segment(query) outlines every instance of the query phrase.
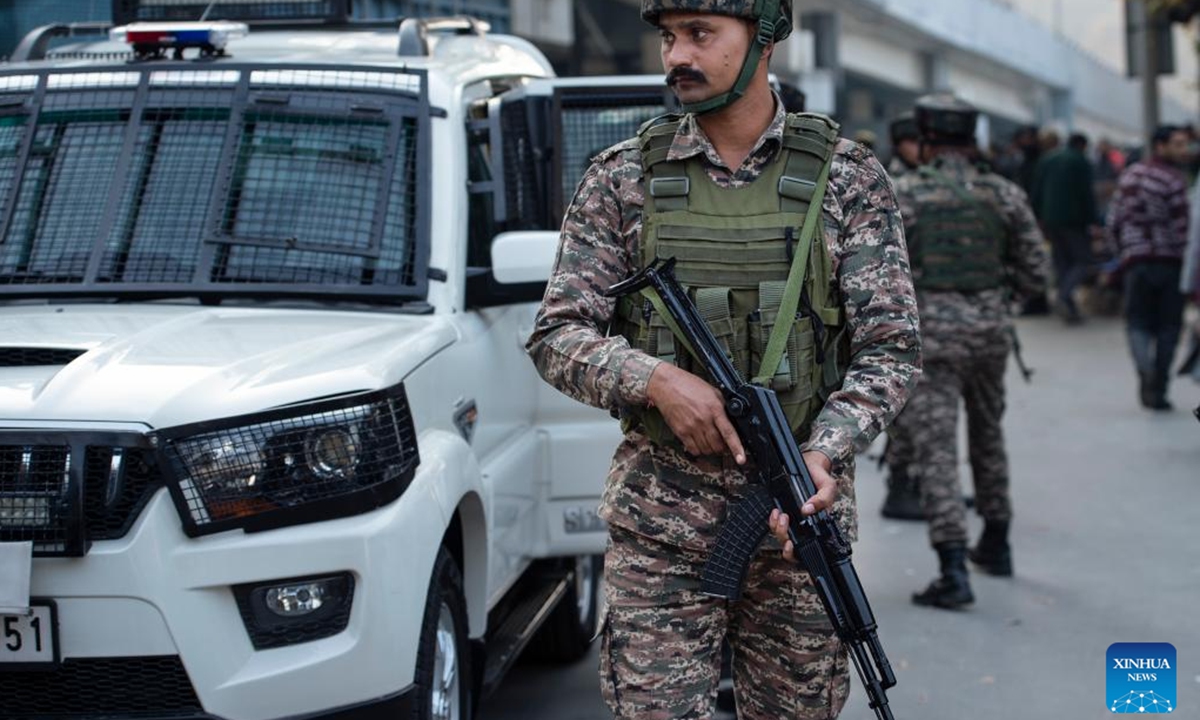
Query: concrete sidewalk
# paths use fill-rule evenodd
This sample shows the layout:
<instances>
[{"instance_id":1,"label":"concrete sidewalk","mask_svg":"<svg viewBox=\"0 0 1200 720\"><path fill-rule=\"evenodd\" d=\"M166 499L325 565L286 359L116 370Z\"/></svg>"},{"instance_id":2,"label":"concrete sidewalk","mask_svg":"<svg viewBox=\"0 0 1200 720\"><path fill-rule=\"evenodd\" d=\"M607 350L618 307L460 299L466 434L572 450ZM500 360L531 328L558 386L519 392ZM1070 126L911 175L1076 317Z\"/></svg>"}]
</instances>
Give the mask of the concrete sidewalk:
<instances>
[{"instance_id":1,"label":"concrete sidewalk","mask_svg":"<svg viewBox=\"0 0 1200 720\"><path fill-rule=\"evenodd\" d=\"M912 606L907 597L935 575L937 565L922 524L883 520L877 512L882 499L882 479L871 463L861 464L858 481L862 527L855 560L871 598L900 681L890 696L897 716L928 719L1095 718L1110 716L1105 692L1107 647L1114 642L1169 642L1178 649L1178 705L1182 717L1200 717L1200 440L1200 425L1188 411L1200 402L1200 385L1182 379L1171 389L1176 412L1156 415L1137 406L1135 377L1119 320L1094 320L1080 328L1065 328L1053 318L1020 322L1028 362L1037 369L1031 385L1010 371L1006 428L1011 466L1014 506L1013 538L1016 578L1005 580L972 574L977 603L968 612L945 612ZM870 718L862 692L855 692L844 719ZM981 523L972 517L975 538ZM971 477L964 463L961 477Z\"/></svg>"},{"instance_id":2,"label":"concrete sidewalk","mask_svg":"<svg viewBox=\"0 0 1200 720\"><path fill-rule=\"evenodd\" d=\"M1177 647L1178 716L1200 718L1200 425L1189 411L1200 403L1200 385L1181 379L1172 387L1173 413L1154 414L1137 406L1135 378L1119 320L1100 319L1069 329L1051 317L1019 322L1027 360L1037 371L1029 386L1010 368L1007 428L1015 511L1013 538L1016 578L1005 580L972 574L977 603L965 612L949 612L916 607L908 599L937 573L923 524L883 520L877 512L883 497L883 476L869 456L859 458L860 541L855 546L855 562L881 626L881 637L900 680L888 696L899 720L1087 719L1111 716L1106 704L1106 649L1115 642L1169 642ZM588 720L610 717L599 697L594 654L573 668L519 667L481 711L483 720L525 719ZM856 677L843 720L872 719ZM976 537L981 523L972 515L972 535Z\"/></svg>"}]
</instances>

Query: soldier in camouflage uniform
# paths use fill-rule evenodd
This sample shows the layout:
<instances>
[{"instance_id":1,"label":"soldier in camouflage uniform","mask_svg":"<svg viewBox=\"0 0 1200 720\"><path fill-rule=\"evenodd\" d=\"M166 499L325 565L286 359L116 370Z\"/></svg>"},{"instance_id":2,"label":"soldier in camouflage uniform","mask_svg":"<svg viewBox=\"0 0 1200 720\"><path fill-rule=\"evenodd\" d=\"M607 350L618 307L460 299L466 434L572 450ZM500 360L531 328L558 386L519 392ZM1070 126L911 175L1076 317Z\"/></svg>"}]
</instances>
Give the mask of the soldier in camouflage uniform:
<instances>
[{"instance_id":1,"label":"soldier in camouflage uniform","mask_svg":"<svg viewBox=\"0 0 1200 720\"><path fill-rule=\"evenodd\" d=\"M977 159L974 136L978 111L950 94L919 99L915 117L922 136L924 166L895 183L904 220L921 319L924 354L923 376L903 415L903 428L911 437L918 462L909 466L917 475L930 538L941 563L941 577L912 598L916 604L954 609L974 602L965 565L967 537L966 511L957 474L957 434L959 398L965 402L969 433L969 454L976 497L976 509L986 522L983 536L969 557L987 573L1002 576L1012 575L1012 559L1007 537L1011 515L1008 467L1000 421L1005 407L1004 375L1010 347L1010 292L1032 298L1044 292L1046 259L1041 233L1022 189L986 169Z\"/></svg>"},{"instance_id":2,"label":"soldier in camouflage uniform","mask_svg":"<svg viewBox=\"0 0 1200 720\"><path fill-rule=\"evenodd\" d=\"M599 512L610 527L600 670L603 694L617 719L712 718L724 637L733 646L735 691L740 718L834 718L849 690L848 660L803 569L764 547L755 558L738 602L701 595L700 574L730 503L747 484L744 453L716 389L694 373L651 307L604 297L605 289L637 272L655 253L678 258L677 276L715 317L709 322L743 373L769 366L764 382L778 389L785 409L810 408L797 434L819 492L803 510L830 509L850 539L857 533L853 497L854 452L862 450L900 410L919 370L916 306L899 212L888 177L869 151L840 139L828 118L786 114L768 84L765 58L790 30L789 2L744 0L643 0L642 15L661 31L664 68L687 114L644 127L637 137L599 153L585 174L564 219L558 257L527 348L545 380L576 399L621 416L626 435L614 458ZM802 266L806 307L786 315L775 293ZM760 360L776 315L796 319L783 325L788 348L780 363Z\"/></svg>"},{"instance_id":3,"label":"soldier in camouflage uniform","mask_svg":"<svg viewBox=\"0 0 1200 720\"><path fill-rule=\"evenodd\" d=\"M890 132L892 148L892 156L887 167L889 175L895 180L916 170L920 163L920 141L915 119L911 113L906 113L894 119L890 126Z\"/></svg>"},{"instance_id":4,"label":"soldier in camouflage uniform","mask_svg":"<svg viewBox=\"0 0 1200 720\"><path fill-rule=\"evenodd\" d=\"M903 520L923 520L925 516L921 507L919 490L915 478L909 471L909 466L915 460L911 437L905 432L902 413L887 429L888 440L884 455L884 461L888 467L887 492L881 513L884 517ZM887 167L888 173L894 181L916 170L920 162L920 150L919 135L913 114L907 113L896 118L890 125L892 156Z\"/></svg>"}]
</instances>

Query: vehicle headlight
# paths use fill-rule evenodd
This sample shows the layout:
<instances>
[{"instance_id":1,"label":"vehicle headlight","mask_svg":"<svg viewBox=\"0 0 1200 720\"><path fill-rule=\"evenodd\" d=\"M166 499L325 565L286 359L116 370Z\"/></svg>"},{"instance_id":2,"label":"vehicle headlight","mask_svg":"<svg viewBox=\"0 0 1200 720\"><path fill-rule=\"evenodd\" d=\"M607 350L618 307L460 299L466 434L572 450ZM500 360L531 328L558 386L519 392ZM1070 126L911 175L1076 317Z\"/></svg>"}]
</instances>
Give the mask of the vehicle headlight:
<instances>
[{"instance_id":1,"label":"vehicle headlight","mask_svg":"<svg viewBox=\"0 0 1200 720\"><path fill-rule=\"evenodd\" d=\"M398 497L413 476L418 460L415 433L402 385L391 390L290 407L258 414L171 428L156 433L161 457L189 536L239 527L252 531L367 512Z\"/></svg>"}]
</instances>

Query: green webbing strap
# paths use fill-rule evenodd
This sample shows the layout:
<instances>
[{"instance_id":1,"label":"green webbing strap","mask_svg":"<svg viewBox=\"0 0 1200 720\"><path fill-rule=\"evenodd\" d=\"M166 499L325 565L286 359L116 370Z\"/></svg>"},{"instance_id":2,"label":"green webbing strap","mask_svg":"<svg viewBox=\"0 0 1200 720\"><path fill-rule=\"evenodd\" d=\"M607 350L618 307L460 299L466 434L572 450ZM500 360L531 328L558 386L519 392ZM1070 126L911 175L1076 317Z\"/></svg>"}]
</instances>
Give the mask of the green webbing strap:
<instances>
[{"instance_id":1,"label":"green webbing strap","mask_svg":"<svg viewBox=\"0 0 1200 720\"><path fill-rule=\"evenodd\" d=\"M819 222L823 215L823 200L828 184L833 152L826 161L817 180L816 188L804 222L787 281L776 322L756 375L751 382L764 387L770 387L770 382L782 360L793 322L788 321L794 318L798 309L803 282L805 277L813 239Z\"/></svg>"}]
</instances>

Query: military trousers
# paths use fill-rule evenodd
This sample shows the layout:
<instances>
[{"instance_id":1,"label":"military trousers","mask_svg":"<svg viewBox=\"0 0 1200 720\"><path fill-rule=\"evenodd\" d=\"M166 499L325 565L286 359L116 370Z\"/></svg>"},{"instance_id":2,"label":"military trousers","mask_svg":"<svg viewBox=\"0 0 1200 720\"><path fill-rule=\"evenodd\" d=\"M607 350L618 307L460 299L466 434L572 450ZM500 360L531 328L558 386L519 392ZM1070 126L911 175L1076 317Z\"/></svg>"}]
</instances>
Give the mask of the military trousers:
<instances>
[{"instance_id":1,"label":"military trousers","mask_svg":"<svg viewBox=\"0 0 1200 720\"><path fill-rule=\"evenodd\" d=\"M603 696L617 720L705 720L713 717L721 667L722 640L728 639L733 651L733 670L738 716L741 720L824 720L838 717L849 692L848 652L833 632L806 572L797 564L783 560L777 545L768 539L752 563L741 599L733 602L700 594L700 578L706 555L666 544L612 525L605 561L606 607L601 636L600 676Z\"/></svg>"},{"instance_id":2,"label":"military trousers","mask_svg":"<svg viewBox=\"0 0 1200 720\"><path fill-rule=\"evenodd\" d=\"M911 464L915 461L915 450L911 436L903 420L904 415L902 411L893 421L886 430L888 438L884 454L884 460L889 469L893 474L899 471L909 473Z\"/></svg>"},{"instance_id":3,"label":"military trousers","mask_svg":"<svg viewBox=\"0 0 1200 720\"><path fill-rule=\"evenodd\" d=\"M929 522L929 536L932 544L968 541L966 511L958 471L958 427L960 400L965 408L968 432L968 453L972 474L977 512L987 521L1010 521L1012 513L1009 486L1008 464L1001 422L1005 407L1004 378L1008 354L986 350L951 360L931 359L926 361L921 377L902 414L902 426L912 441L916 460L910 467L918 481L923 509Z\"/></svg>"}]
</instances>

